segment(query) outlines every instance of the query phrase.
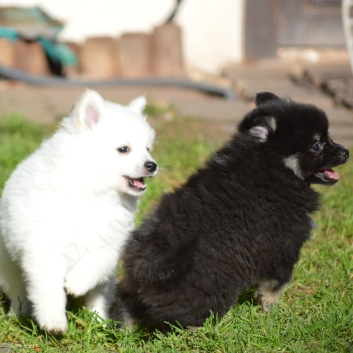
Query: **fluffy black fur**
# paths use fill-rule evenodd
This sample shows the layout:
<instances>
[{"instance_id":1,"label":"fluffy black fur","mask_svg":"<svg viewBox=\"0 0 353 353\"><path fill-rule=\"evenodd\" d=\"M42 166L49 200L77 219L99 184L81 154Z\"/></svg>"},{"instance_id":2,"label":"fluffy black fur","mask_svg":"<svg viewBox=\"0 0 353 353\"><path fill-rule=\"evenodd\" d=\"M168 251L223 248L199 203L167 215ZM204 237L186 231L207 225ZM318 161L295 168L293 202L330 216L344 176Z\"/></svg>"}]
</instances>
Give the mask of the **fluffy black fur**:
<instances>
[{"instance_id":1,"label":"fluffy black fur","mask_svg":"<svg viewBox=\"0 0 353 353\"><path fill-rule=\"evenodd\" d=\"M281 99L271 93L265 92L257 95L256 102L257 108L250 112L239 125L238 131L228 143L211 157L204 167L191 176L185 184L174 192L163 196L158 207L139 229L133 232L131 238L127 243L123 257L125 273L117 289L117 301L112 311L112 318L131 324L140 320L164 330L169 330L166 322L188 326L200 326L210 314L223 315L235 304L240 293L255 285L258 287L257 296L265 312L276 302L291 277L294 265L298 259L302 245L307 240L314 225L310 214L319 209L319 194L309 187L312 182L331 185L339 179L338 174L330 169L347 161L349 152L341 146L333 143L328 134L328 121L324 112L314 106Z\"/></svg>"}]
</instances>

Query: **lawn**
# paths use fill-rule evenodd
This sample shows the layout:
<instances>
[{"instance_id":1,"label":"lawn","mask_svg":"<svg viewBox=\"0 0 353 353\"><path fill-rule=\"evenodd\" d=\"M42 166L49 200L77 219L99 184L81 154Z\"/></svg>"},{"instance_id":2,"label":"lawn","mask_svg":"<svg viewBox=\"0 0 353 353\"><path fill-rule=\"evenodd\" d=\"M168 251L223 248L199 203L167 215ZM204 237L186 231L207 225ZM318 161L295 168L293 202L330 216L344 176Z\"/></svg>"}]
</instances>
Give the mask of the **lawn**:
<instances>
[{"instance_id":1,"label":"lawn","mask_svg":"<svg viewBox=\"0 0 353 353\"><path fill-rule=\"evenodd\" d=\"M7 352L9 345L14 352L195 352L353 352L353 165L351 161L338 169L342 179L333 187L318 187L323 195L323 207L315 216L318 226L311 239L305 245L289 286L276 306L271 309L268 315L264 314L258 305L252 301L250 293L245 293L234 308L214 324L210 318L203 327L184 330L177 328L167 336L137 328L131 333L124 331L117 331L98 322L93 315L77 304L67 313L69 321L69 331L63 338L52 337L40 330L31 319L23 317L18 319L5 316L0 307L0 353ZM179 185L205 160L212 150L220 146L227 136L217 125L211 125L195 119L179 119L173 110L150 106L148 110L150 123L156 128L157 138L153 155L160 165L160 173L153 179L148 180L148 190L142 199L136 221L138 225L143 218L156 204L162 192L167 192ZM46 127L30 124L19 117L13 116L0 122L0 190L16 164L36 148L42 139L53 131L53 127Z\"/></svg>"}]
</instances>

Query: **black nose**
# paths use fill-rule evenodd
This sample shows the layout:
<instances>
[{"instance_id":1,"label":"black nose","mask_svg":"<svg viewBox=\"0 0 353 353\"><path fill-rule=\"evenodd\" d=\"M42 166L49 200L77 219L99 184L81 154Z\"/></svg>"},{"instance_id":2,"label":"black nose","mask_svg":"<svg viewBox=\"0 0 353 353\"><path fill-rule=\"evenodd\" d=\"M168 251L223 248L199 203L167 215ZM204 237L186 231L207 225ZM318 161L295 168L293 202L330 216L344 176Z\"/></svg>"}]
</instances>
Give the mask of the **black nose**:
<instances>
[{"instance_id":1,"label":"black nose","mask_svg":"<svg viewBox=\"0 0 353 353\"><path fill-rule=\"evenodd\" d=\"M348 159L349 157L349 151L346 149L342 149L340 153L343 158Z\"/></svg>"},{"instance_id":2,"label":"black nose","mask_svg":"<svg viewBox=\"0 0 353 353\"><path fill-rule=\"evenodd\" d=\"M155 162L151 161L146 161L144 165L148 171L152 173L152 172L156 171L157 167L157 164Z\"/></svg>"}]
</instances>

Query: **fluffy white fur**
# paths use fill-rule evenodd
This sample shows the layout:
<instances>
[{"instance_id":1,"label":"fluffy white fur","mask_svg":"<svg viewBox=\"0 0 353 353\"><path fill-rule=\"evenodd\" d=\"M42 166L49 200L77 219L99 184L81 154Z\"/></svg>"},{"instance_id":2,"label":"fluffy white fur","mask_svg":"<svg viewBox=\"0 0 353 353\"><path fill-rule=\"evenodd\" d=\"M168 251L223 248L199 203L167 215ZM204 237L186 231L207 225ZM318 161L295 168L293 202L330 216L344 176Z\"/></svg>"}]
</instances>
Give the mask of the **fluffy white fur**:
<instances>
[{"instance_id":1,"label":"fluffy white fur","mask_svg":"<svg viewBox=\"0 0 353 353\"><path fill-rule=\"evenodd\" d=\"M76 103L71 113L63 121L57 132L49 139L43 142L39 149L20 164L6 183L0 203L0 288L11 300L11 313L18 314L20 310L25 313L32 307L34 317L42 328L54 333L64 333L67 329L66 312L66 291L76 296L84 296L84 303L89 310L97 312L103 319L107 318L115 280L115 271L121 249L133 225L134 214L138 200L143 191L130 186L126 177L135 178L156 175L157 167L149 152L152 148L155 133L142 114L146 102L144 96L133 100L127 107L106 101L95 91L87 90ZM151 162L155 170L147 170L145 162ZM124 146L128 148L127 152L118 152Z\"/></svg>"}]
</instances>

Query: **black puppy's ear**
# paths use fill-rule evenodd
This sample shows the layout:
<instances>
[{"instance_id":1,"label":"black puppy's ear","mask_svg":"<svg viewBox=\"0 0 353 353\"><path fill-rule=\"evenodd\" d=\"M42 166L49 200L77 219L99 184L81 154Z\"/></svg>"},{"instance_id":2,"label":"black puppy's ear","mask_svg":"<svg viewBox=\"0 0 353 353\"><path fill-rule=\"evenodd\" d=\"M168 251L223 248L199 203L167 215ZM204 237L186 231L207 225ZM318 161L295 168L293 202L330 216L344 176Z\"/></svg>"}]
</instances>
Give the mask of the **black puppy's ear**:
<instances>
[{"instance_id":1,"label":"black puppy's ear","mask_svg":"<svg viewBox=\"0 0 353 353\"><path fill-rule=\"evenodd\" d=\"M238 128L239 131L255 138L260 142L264 142L267 141L268 135L275 132L277 126L275 118L270 116L258 116L248 115L240 124Z\"/></svg>"},{"instance_id":2,"label":"black puppy's ear","mask_svg":"<svg viewBox=\"0 0 353 353\"><path fill-rule=\"evenodd\" d=\"M271 101L280 100L280 98L274 94L270 92L261 92L257 94L255 100L256 106L258 106L260 105Z\"/></svg>"}]
</instances>

